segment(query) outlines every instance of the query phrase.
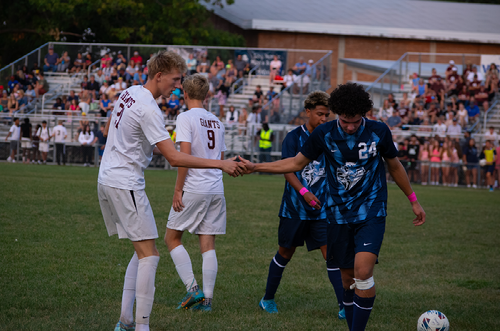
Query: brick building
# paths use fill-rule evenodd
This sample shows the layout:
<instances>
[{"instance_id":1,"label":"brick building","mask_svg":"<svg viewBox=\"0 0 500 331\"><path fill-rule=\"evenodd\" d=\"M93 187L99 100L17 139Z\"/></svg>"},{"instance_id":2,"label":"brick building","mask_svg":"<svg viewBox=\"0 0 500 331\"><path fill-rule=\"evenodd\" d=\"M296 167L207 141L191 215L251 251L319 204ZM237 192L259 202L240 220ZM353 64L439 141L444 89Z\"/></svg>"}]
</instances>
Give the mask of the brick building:
<instances>
[{"instance_id":1,"label":"brick building","mask_svg":"<svg viewBox=\"0 0 500 331\"><path fill-rule=\"evenodd\" d=\"M493 5L414 0L311 0L307 1L295 0L236 0L234 4L222 8L208 6L213 12L212 20L218 28L242 34L246 38L248 47L303 49L319 49L332 51L332 63L331 82L333 86L351 79L353 75L342 59L366 59L395 61L406 52L490 54L500 54L500 5ZM429 56L422 61L444 63L449 59ZM373 81L374 77L362 72L356 79ZM290 63L294 63L296 54L291 53Z\"/></svg>"}]
</instances>

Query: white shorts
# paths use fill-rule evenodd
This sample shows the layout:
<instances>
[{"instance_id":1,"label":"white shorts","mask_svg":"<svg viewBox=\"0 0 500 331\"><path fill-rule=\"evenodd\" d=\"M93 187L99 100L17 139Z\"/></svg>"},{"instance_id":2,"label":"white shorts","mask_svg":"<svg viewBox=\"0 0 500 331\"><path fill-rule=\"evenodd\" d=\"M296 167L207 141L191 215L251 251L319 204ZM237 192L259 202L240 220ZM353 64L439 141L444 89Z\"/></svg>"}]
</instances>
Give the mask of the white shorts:
<instances>
[{"instance_id":1,"label":"white shorts","mask_svg":"<svg viewBox=\"0 0 500 331\"><path fill-rule=\"evenodd\" d=\"M226 202L223 194L198 194L187 192L183 193L182 201L185 207L181 212L176 212L171 208L167 224L167 228L180 231L188 231L193 234L216 235L221 234L225 234L226 230Z\"/></svg>"},{"instance_id":2,"label":"white shorts","mask_svg":"<svg viewBox=\"0 0 500 331\"><path fill-rule=\"evenodd\" d=\"M49 143L47 142L40 142L39 145L39 151L42 152L49 152Z\"/></svg>"},{"instance_id":3,"label":"white shorts","mask_svg":"<svg viewBox=\"0 0 500 331\"><path fill-rule=\"evenodd\" d=\"M120 239L127 238L133 241L139 241L158 238L158 233L152 209L146 194L144 190L134 191L119 189L104 185L98 184L98 196L101 209L109 236L117 234Z\"/></svg>"},{"instance_id":4,"label":"white shorts","mask_svg":"<svg viewBox=\"0 0 500 331\"><path fill-rule=\"evenodd\" d=\"M22 137L21 140L21 148L31 148L32 146L30 138Z\"/></svg>"}]
</instances>

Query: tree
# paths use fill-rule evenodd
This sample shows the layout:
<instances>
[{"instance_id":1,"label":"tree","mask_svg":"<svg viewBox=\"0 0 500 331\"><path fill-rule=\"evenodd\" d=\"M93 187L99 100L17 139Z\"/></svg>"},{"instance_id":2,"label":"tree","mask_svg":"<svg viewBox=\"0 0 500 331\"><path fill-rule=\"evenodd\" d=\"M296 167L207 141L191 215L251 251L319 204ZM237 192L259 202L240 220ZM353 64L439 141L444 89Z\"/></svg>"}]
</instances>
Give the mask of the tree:
<instances>
[{"instance_id":1,"label":"tree","mask_svg":"<svg viewBox=\"0 0 500 331\"><path fill-rule=\"evenodd\" d=\"M46 42L53 41L126 43L196 45L229 46L244 46L246 40L239 35L215 29L209 20L210 13L199 1L204 1L221 6L232 4L235 0L186 0L17 0L13 1L2 1L0 5L0 67L4 66Z\"/></svg>"}]
</instances>

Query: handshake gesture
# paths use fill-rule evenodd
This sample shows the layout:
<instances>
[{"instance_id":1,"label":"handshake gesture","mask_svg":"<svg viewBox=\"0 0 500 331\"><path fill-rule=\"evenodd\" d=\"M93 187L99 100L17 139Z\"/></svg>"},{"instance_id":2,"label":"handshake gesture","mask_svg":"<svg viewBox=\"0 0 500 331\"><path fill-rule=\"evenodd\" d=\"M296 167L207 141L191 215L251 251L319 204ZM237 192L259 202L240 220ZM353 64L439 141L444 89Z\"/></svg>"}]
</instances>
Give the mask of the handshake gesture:
<instances>
[{"instance_id":1,"label":"handshake gesture","mask_svg":"<svg viewBox=\"0 0 500 331\"><path fill-rule=\"evenodd\" d=\"M220 169L228 174L233 177L243 176L245 174L249 174L253 172L255 168L255 164L239 156L236 156L232 158L222 161L222 165Z\"/></svg>"}]
</instances>

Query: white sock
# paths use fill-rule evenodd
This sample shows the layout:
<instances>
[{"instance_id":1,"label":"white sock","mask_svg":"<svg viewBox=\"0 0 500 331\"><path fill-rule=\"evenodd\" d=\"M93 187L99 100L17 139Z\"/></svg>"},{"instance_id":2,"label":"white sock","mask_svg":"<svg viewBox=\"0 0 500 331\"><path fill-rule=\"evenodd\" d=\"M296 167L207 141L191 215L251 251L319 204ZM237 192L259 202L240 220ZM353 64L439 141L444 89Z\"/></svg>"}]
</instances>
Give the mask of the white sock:
<instances>
[{"instance_id":1,"label":"white sock","mask_svg":"<svg viewBox=\"0 0 500 331\"><path fill-rule=\"evenodd\" d=\"M215 250L209 250L202 254L203 260L203 265L202 269L203 273L203 292L206 298L211 299L213 298L213 294L217 273L218 266L217 261L216 254Z\"/></svg>"},{"instance_id":2,"label":"white sock","mask_svg":"<svg viewBox=\"0 0 500 331\"><path fill-rule=\"evenodd\" d=\"M155 276L157 267L159 260L159 256L150 256L140 259L139 261L136 286L136 325L142 324L149 325L149 319L152 309L154 298L155 286ZM141 329L136 328L136 330L148 330L150 328L144 329L141 325Z\"/></svg>"},{"instance_id":3,"label":"white sock","mask_svg":"<svg viewBox=\"0 0 500 331\"><path fill-rule=\"evenodd\" d=\"M189 254L183 246L184 245L179 245L170 252L170 254L175 265L177 271L182 281L186 287L186 291L190 291L192 287L197 286L197 283L194 277L194 274L192 269L192 265Z\"/></svg>"},{"instance_id":4,"label":"white sock","mask_svg":"<svg viewBox=\"0 0 500 331\"><path fill-rule=\"evenodd\" d=\"M135 299L136 287L136 283L139 261L136 253L135 253L130 261L126 271L123 290L121 312L120 321L126 324L132 324L134 320L133 315L133 308Z\"/></svg>"}]
</instances>

